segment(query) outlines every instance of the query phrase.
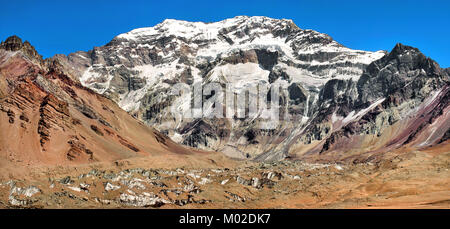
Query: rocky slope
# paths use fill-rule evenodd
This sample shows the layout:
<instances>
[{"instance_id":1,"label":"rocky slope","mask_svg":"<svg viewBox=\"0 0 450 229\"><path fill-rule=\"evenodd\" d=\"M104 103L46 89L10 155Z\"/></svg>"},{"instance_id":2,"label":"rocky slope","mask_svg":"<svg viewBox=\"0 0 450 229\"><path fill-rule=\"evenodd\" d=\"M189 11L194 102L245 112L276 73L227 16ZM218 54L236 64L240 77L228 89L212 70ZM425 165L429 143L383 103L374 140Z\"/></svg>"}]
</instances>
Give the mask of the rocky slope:
<instances>
[{"instance_id":1,"label":"rocky slope","mask_svg":"<svg viewBox=\"0 0 450 229\"><path fill-rule=\"evenodd\" d=\"M294 137L285 139L276 149L266 152L262 157L270 158L274 156L280 158L282 153L295 157L310 157L330 160L341 159L352 159L352 156L364 153L368 158L377 152L386 152L397 148L404 147L415 149L427 147L447 141L450 126L449 97L450 82L448 73L441 69L437 63L423 55L418 49L398 44L395 48L387 55L369 65L358 81L348 80L331 80L325 84L319 95L319 102L313 117L307 127L301 131Z\"/></svg>"},{"instance_id":2,"label":"rocky slope","mask_svg":"<svg viewBox=\"0 0 450 229\"><path fill-rule=\"evenodd\" d=\"M232 209L237 208L333 208L446 208L450 206L449 193L449 153L436 146L423 151L396 151L379 160L361 163L318 164L285 161L269 163L242 163L238 166L227 164L185 166L175 163L163 166L143 160L124 160L114 166L105 166L91 165L86 167L32 170L25 177L17 178L0 179L0 208L167 208L208 208Z\"/></svg>"},{"instance_id":3,"label":"rocky slope","mask_svg":"<svg viewBox=\"0 0 450 229\"><path fill-rule=\"evenodd\" d=\"M55 61L42 59L28 42L22 43L20 38L13 36L0 44L0 168L5 175L13 170L33 166L79 164L110 161L134 157L165 155L189 155L197 152L178 145L162 134L140 122L118 107L115 103L72 80L61 70L61 66Z\"/></svg>"},{"instance_id":4,"label":"rocky slope","mask_svg":"<svg viewBox=\"0 0 450 229\"><path fill-rule=\"evenodd\" d=\"M240 16L219 22L209 23L167 20L153 27L137 29L118 36L104 46L95 48L88 52L77 52L67 56L57 55L53 59L62 65L71 78L78 79L84 85L118 103L121 108L171 137L174 141L199 148L216 150L233 157L261 160L279 160L288 157L304 158L339 159L350 157L355 153L385 151L404 146L423 147L447 141L450 124L448 108L449 73L432 60L426 57L417 49L399 44L389 53L352 50L341 45L325 34L310 30L299 29L291 20ZM259 112L257 119L241 118L189 118L185 115L191 112L192 94L174 95L170 93L175 84L204 85L214 81L220 84L232 83L238 86L232 90L235 95L242 95L252 85L260 84L268 86L281 85L284 89L280 99L280 122L273 128L260 128L264 123ZM194 103L192 108L205 111L214 106L208 103L198 104ZM269 93L267 99L259 100L260 105L271 103ZM212 96L203 89L204 100Z\"/></svg>"}]
</instances>

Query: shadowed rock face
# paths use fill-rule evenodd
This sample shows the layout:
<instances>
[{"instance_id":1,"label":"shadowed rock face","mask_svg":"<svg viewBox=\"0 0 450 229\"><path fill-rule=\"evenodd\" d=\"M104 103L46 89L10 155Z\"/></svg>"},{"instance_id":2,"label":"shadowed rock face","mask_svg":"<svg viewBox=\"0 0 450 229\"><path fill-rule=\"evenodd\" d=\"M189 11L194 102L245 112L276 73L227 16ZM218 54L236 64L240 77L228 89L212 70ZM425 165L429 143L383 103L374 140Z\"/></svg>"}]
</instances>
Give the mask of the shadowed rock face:
<instances>
[{"instance_id":1,"label":"shadowed rock face","mask_svg":"<svg viewBox=\"0 0 450 229\"><path fill-rule=\"evenodd\" d=\"M85 86L113 100L132 115L165 133L177 142L204 149L222 151L234 151L229 154L265 160L278 160L287 157L302 157L352 147L365 151L364 146L352 143L361 141L365 138L395 139L396 145L403 145L404 134L393 132L392 128L418 129L409 124L421 109L431 109L425 105L440 106L444 114L447 106L434 100L441 100L448 84L449 69L440 69L439 65L422 54L418 49L399 44L390 52L370 52L347 49L327 35L311 30L300 29L291 20L241 16L214 23L208 23L167 20L153 27L138 29L119 35L106 45L87 52L77 52L66 56L60 55L53 57L71 78L78 79ZM259 129L260 120L233 119L188 119L170 112L172 107L180 109L180 114L187 111L189 95L177 96L169 94L174 84L183 82L187 84L217 82L221 84L232 83L247 86L262 83L269 86L279 82L287 89L281 94L280 123L274 130ZM431 121L447 124L446 117L437 112ZM445 131L427 140L423 146L436 143L431 139L438 139L444 135ZM432 123L429 130L422 125L415 135L433 130ZM390 142L381 143L373 149L381 149ZM434 101L426 104L428 98ZM341 142L345 137L347 143Z\"/></svg>"},{"instance_id":2,"label":"shadowed rock face","mask_svg":"<svg viewBox=\"0 0 450 229\"><path fill-rule=\"evenodd\" d=\"M15 36L8 37L4 42L3 40L0 44L0 48L9 51L23 51L21 52L32 60L39 62L39 63L42 62L42 56L38 54L34 47L27 41L23 42L22 41L20 37L13 35Z\"/></svg>"},{"instance_id":3,"label":"shadowed rock face","mask_svg":"<svg viewBox=\"0 0 450 229\"><path fill-rule=\"evenodd\" d=\"M289 95L289 99L295 104L299 104L305 102L307 98L307 94L300 84L298 83L292 83L288 88Z\"/></svg>"},{"instance_id":4,"label":"shadowed rock face","mask_svg":"<svg viewBox=\"0 0 450 229\"><path fill-rule=\"evenodd\" d=\"M442 143L450 126L449 106L450 86L449 76L447 72L439 67L437 63L423 55L418 49L400 44L397 44L389 54L369 65L358 81L332 80L328 81L320 92L317 114L303 133L299 135L301 140L307 143L317 140L319 146L311 151L323 154L330 152L348 151L353 148L363 147L359 145L366 136L375 136L379 145L371 148L374 153L400 147L404 145L422 147ZM392 128L396 128L396 133L392 133ZM390 140L385 140L386 135Z\"/></svg>"},{"instance_id":5,"label":"shadowed rock face","mask_svg":"<svg viewBox=\"0 0 450 229\"><path fill-rule=\"evenodd\" d=\"M429 86L433 89L441 88L448 79L448 74L440 69L439 65L431 59L424 56L418 49L400 44L397 44L393 50L385 57L369 65L366 71L358 82L359 103L365 103L380 97L384 97L397 94L403 99L410 99L417 96L423 98L428 96L429 90L424 89L425 86Z\"/></svg>"}]
</instances>

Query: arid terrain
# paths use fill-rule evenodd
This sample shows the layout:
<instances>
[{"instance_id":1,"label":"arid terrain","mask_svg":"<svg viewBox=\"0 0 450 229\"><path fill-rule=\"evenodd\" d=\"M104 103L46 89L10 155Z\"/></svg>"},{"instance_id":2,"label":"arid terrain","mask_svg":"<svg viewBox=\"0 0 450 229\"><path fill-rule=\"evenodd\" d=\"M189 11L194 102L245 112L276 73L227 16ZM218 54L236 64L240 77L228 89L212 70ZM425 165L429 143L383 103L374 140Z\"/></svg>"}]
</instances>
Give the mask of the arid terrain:
<instances>
[{"instance_id":1,"label":"arid terrain","mask_svg":"<svg viewBox=\"0 0 450 229\"><path fill-rule=\"evenodd\" d=\"M450 145L446 144L438 147L409 152L396 151L388 153L383 159L364 162L340 164L321 164L296 161L288 161L268 163L257 163L231 160L214 153L206 154L200 157L196 156L195 162L188 156L181 158L177 157L170 161L156 157L137 158L106 163L96 163L88 165L72 167L46 167L26 168L20 177L15 173L2 171L2 181L0 185L0 208L197 208L450 208Z\"/></svg>"}]
</instances>

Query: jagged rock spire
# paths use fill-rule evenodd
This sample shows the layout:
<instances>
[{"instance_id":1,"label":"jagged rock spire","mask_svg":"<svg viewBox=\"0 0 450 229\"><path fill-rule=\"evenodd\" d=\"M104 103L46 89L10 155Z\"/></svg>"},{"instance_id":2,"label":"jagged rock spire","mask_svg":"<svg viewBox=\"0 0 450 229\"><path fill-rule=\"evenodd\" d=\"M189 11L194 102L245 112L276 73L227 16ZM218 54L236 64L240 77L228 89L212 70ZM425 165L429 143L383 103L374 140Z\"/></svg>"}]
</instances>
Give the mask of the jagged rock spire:
<instances>
[{"instance_id":1,"label":"jagged rock spire","mask_svg":"<svg viewBox=\"0 0 450 229\"><path fill-rule=\"evenodd\" d=\"M6 40L1 42L0 47L2 49L4 49L8 51L21 51L28 57L32 59L36 59L40 62L42 62L42 56L38 54L38 53L35 49L28 41L22 42L21 38L15 35L8 37Z\"/></svg>"}]
</instances>

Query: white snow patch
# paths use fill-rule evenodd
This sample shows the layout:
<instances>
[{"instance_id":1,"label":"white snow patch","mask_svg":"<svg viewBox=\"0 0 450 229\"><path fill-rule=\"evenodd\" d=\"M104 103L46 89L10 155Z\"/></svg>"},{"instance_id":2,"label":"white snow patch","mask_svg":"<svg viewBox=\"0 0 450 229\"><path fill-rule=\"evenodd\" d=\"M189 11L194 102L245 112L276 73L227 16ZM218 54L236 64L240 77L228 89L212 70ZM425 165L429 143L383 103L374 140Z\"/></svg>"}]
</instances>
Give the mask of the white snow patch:
<instances>
[{"instance_id":1,"label":"white snow patch","mask_svg":"<svg viewBox=\"0 0 450 229\"><path fill-rule=\"evenodd\" d=\"M382 103L385 99L386 98L383 98L379 99L373 103L368 107L359 111L355 116L355 111L351 111L343 120L343 123L344 125L350 122L358 119L365 115L367 112L371 110L378 105Z\"/></svg>"}]
</instances>

